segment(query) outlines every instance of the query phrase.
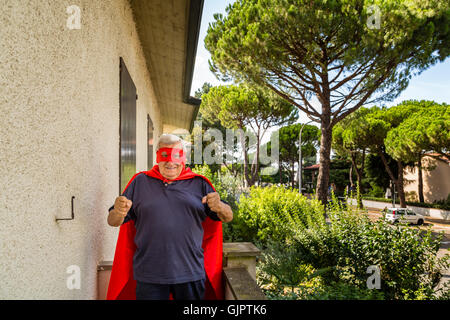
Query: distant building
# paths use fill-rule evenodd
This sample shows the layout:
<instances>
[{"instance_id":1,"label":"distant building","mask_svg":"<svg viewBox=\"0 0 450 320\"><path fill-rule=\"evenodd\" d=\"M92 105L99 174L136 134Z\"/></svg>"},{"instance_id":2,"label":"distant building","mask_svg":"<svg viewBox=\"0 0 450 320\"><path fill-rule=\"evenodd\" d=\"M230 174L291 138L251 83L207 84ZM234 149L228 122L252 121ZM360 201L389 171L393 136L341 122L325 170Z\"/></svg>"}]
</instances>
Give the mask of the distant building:
<instances>
[{"instance_id":1,"label":"distant building","mask_svg":"<svg viewBox=\"0 0 450 320\"><path fill-rule=\"evenodd\" d=\"M422 168L424 201L428 203L447 199L450 193L450 161L436 154L430 154L424 156L422 159ZM408 201L419 201L418 192L418 171L416 166L412 168L406 168L404 171L404 180L405 178L404 190ZM440 157L438 160L430 156Z\"/></svg>"},{"instance_id":2,"label":"distant building","mask_svg":"<svg viewBox=\"0 0 450 320\"><path fill-rule=\"evenodd\" d=\"M315 165L308 166L304 168L303 169L304 175L308 177L304 183L304 188L307 190L314 189L314 187L315 187L319 169L320 168L320 164L313 164Z\"/></svg>"},{"instance_id":3,"label":"distant building","mask_svg":"<svg viewBox=\"0 0 450 320\"><path fill-rule=\"evenodd\" d=\"M422 167L424 200L426 203L430 203L447 199L450 193L450 161L437 154L427 154L422 159ZM407 201L419 201L418 192L418 172L417 167L407 167L404 171L404 189ZM315 185L320 165L318 163L304 168L304 172L310 172L312 179L304 182L307 187Z\"/></svg>"}]
</instances>

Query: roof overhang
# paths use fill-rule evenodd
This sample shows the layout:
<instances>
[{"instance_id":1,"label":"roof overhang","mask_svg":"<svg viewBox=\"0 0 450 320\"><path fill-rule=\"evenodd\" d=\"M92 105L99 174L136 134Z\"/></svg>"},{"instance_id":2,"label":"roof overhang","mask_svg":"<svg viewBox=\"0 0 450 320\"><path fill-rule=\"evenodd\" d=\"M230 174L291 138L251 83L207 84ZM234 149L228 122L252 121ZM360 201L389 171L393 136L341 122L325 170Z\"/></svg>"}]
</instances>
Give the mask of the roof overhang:
<instances>
[{"instance_id":1,"label":"roof overhang","mask_svg":"<svg viewBox=\"0 0 450 320\"><path fill-rule=\"evenodd\" d=\"M193 74L202 13L204 0L130 0L138 32L156 97L161 113L163 128L163 132L172 132L176 130L187 130L192 131L193 124L198 112L201 100L195 98L190 95Z\"/></svg>"}]
</instances>

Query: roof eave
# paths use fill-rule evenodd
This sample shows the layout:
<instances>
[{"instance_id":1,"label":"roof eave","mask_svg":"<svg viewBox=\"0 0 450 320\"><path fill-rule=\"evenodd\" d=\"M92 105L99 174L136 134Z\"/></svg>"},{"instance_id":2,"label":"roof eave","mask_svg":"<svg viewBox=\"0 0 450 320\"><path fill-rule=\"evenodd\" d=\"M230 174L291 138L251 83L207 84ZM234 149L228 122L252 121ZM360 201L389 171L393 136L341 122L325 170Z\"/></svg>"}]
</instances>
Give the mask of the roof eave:
<instances>
[{"instance_id":1,"label":"roof eave","mask_svg":"<svg viewBox=\"0 0 450 320\"><path fill-rule=\"evenodd\" d=\"M186 53L185 74L183 88L183 101L195 107L189 130L191 133L198 113L201 100L190 95L192 85L192 81L194 72L196 55L198 44L199 35L204 2L204 0L191 0L190 4L189 13L188 27L187 44Z\"/></svg>"}]
</instances>

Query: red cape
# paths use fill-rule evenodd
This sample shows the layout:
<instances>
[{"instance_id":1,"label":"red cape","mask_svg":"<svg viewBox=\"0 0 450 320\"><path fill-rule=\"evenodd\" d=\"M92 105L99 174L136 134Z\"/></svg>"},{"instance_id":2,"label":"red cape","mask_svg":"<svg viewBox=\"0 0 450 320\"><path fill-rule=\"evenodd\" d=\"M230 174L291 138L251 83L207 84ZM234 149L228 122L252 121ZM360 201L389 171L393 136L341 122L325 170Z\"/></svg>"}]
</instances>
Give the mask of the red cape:
<instances>
[{"instance_id":1,"label":"red cape","mask_svg":"<svg viewBox=\"0 0 450 320\"><path fill-rule=\"evenodd\" d=\"M136 299L135 291L136 287L136 282L133 277L133 257L136 247L134 240L136 231L133 219L121 225L117 242L111 274L107 294L107 300L132 300ZM215 221L207 217L203 222L204 233L202 247L204 251L204 266L206 275L205 290L205 299L210 300L219 299L223 299L222 268L222 225L221 221ZM151 170L138 172L133 176L123 191L129 186L136 176L143 173L147 175L164 181L169 181L160 174L158 165L155 165ZM206 177L192 172L189 168L185 168L176 180L180 180L191 179L195 177L200 177L207 181L215 191L213 184Z\"/></svg>"}]
</instances>

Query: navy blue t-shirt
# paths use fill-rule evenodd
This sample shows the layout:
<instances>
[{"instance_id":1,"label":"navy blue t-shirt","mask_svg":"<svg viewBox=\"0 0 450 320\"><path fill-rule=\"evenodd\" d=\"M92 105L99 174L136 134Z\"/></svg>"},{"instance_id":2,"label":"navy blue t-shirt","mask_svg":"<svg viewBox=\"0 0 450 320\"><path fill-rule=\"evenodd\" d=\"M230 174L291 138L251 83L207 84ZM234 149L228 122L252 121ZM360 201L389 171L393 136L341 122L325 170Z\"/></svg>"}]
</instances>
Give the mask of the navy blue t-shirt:
<instances>
[{"instance_id":1,"label":"navy blue t-shirt","mask_svg":"<svg viewBox=\"0 0 450 320\"><path fill-rule=\"evenodd\" d=\"M170 184L142 173L136 176L122 195L132 201L132 206L125 218L123 223L127 223L130 219L134 220L136 229L135 243L137 248L133 258L133 264L134 280L150 283L171 284L195 281L205 278L202 243L203 237L202 221L208 216L213 220L220 221L216 213L210 210L207 204L202 204L202 198L209 193L214 192L213 188L202 177L195 177L191 179L174 181ZM113 206L108 210L112 210Z\"/></svg>"}]
</instances>

